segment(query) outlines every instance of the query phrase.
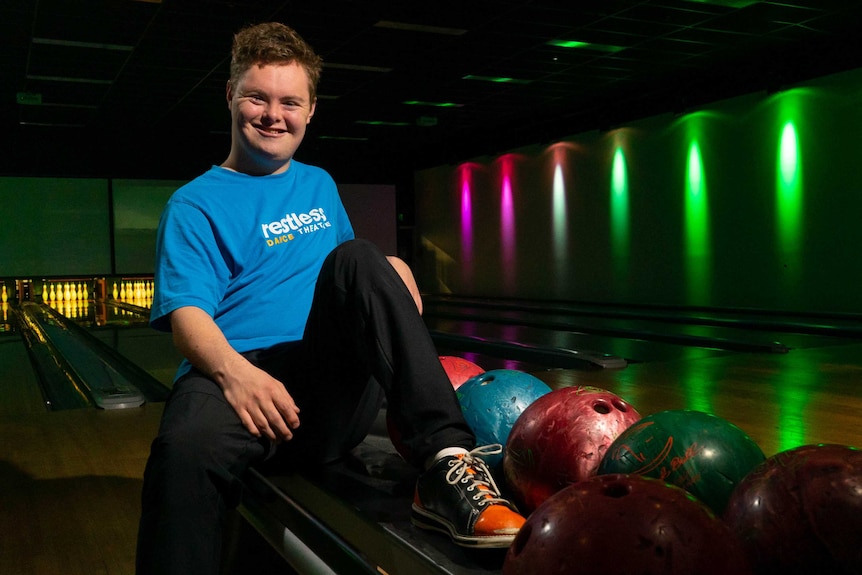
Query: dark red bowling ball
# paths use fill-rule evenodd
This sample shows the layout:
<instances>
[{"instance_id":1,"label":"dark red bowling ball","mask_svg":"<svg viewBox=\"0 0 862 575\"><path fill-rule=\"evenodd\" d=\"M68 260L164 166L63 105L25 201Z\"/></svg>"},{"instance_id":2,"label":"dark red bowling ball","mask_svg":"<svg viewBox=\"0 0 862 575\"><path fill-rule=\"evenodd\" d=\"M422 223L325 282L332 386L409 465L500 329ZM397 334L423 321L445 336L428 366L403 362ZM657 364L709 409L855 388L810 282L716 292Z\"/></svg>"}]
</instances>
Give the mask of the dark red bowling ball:
<instances>
[{"instance_id":1,"label":"dark red bowling ball","mask_svg":"<svg viewBox=\"0 0 862 575\"><path fill-rule=\"evenodd\" d=\"M552 494L573 483L584 480L595 474L604 453L618 435L641 418L639 413L620 397L606 390L593 387L578 386L559 389L541 396L525 409L512 427L504 456L503 465L506 482L523 511L533 510Z\"/></svg>"},{"instance_id":2,"label":"dark red bowling ball","mask_svg":"<svg viewBox=\"0 0 862 575\"><path fill-rule=\"evenodd\" d=\"M572 485L550 497L531 514L508 550L502 571L503 575L597 575L749 575L751 571L736 539L728 528L704 505L683 490L656 479L633 475L603 475Z\"/></svg>"},{"instance_id":3,"label":"dark red bowling ball","mask_svg":"<svg viewBox=\"0 0 862 575\"><path fill-rule=\"evenodd\" d=\"M723 519L739 536L757 574L788 573L803 573L807 575L862 574L862 451L843 445L807 445L776 454L758 466L742 480L731 495Z\"/></svg>"}]
</instances>

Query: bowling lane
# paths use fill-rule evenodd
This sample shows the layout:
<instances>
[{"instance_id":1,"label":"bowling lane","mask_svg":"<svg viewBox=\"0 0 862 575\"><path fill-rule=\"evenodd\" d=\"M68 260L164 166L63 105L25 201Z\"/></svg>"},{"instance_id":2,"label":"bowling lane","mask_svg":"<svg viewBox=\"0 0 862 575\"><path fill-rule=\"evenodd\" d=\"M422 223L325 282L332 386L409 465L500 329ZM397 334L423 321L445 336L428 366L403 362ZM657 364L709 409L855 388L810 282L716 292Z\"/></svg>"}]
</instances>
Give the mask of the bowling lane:
<instances>
[{"instance_id":1,"label":"bowling lane","mask_svg":"<svg viewBox=\"0 0 862 575\"><path fill-rule=\"evenodd\" d=\"M670 323L696 325L735 327L747 330L786 333L816 334L857 339L862 338L862 314L840 313L786 312L752 309L706 308L692 308L651 305L629 305L493 298L483 298L441 295L424 296L425 306L452 307L464 307L478 309L506 310L583 317L609 317L623 319L647 319Z\"/></svg>"},{"instance_id":2,"label":"bowling lane","mask_svg":"<svg viewBox=\"0 0 862 575\"><path fill-rule=\"evenodd\" d=\"M90 574L120 575L134 573L134 553L139 515L143 472L150 444L158 427L162 403L123 410L82 409L35 413L4 413L0 421L0 432L4 446L0 451L0 529L3 534L0 573L49 575Z\"/></svg>"},{"instance_id":3,"label":"bowling lane","mask_svg":"<svg viewBox=\"0 0 862 575\"><path fill-rule=\"evenodd\" d=\"M839 443L862 447L862 343L796 350L788 354L736 354L683 361L634 364L625 370L578 371L574 370L557 370L536 374L553 388L574 385L589 385L607 389L623 397L644 415L670 409L692 409L713 413L739 426L769 455L800 445L812 443Z\"/></svg>"},{"instance_id":4,"label":"bowling lane","mask_svg":"<svg viewBox=\"0 0 862 575\"><path fill-rule=\"evenodd\" d=\"M49 378L46 371L40 378L44 386L49 382L57 393L62 393L64 385L72 384L80 393L97 406L109 409L133 407L147 401L162 401L167 395L167 389L138 366L91 335L89 331L50 307L32 302L23 302L18 311L22 329L26 328L25 334L29 334L31 356L37 357L48 355L36 367L47 367L48 363L53 362L59 372ZM58 409L59 405L53 404L51 408Z\"/></svg>"},{"instance_id":5,"label":"bowling lane","mask_svg":"<svg viewBox=\"0 0 862 575\"><path fill-rule=\"evenodd\" d=\"M465 338L479 338L491 340L526 343L539 347L575 350L598 355L607 354L624 359L628 362L665 361L677 359L692 359L727 354L731 351L715 348L681 345L635 338L617 337L582 333L560 329L553 329L508 323L466 320L444 319L426 316L425 321L433 335L437 333L461 336ZM550 367L575 367L551 361L541 363L535 361L529 362ZM451 341L448 346L455 349L459 347L457 341ZM499 352L506 355L506 349Z\"/></svg>"},{"instance_id":6,"label":"bowling lane","mask_svg":"<svg viewBox=\"0 0 862 575\"><path fill-rule=\"evenodd\" d=\"M110 302L92 301L74 313L60 306L54 307L69 319L88 331L91 335L145 371L166 387L172 387L175 370L183 359L173 344L171 335L153 330L149 326L149 311L145 308L128 304L116 305Z\"/></svg>"},{"instance_id":7,"label":"bowling lane","mask_svg":"<svg viewBox=\"0 0 862 575\"><path fill-rule=\"evenodd\" d=\"M528 345L558 347L616 356L633 363L699 357L729 352L768 353L786 353L791 350L851 343L862 340L862 331L849 325L810 322L803 326L796 322L782 324L785 331L770 331L745 327L753 321L709 324L706 318L693 318L691 323L683 316L664 319L634 319L629 311L622 318L599 315L612 312L574 312L568 315L562 315L531 305L506 303L497 305L481 302L477 305L466 305L430 298L430 303L426 307L425 320L431 332L465 339L480 338L510 341ZM572 365L556 364L551 367L577 367ZM774 319L770 327L779 329ZM808 330L802 333L792 330Z\"/></svg>"},{"instance_id":8,"label":"bowling lane","mask_svg":"<svg viewBox=\"0 0 862 575\"><path fill-rule=\"evenodd\" d=\"M541 302L522 302L435 298L431 297L426 304L425 316L429 319L451 319L484 323L519 326L667 343L689 346L754 352L783 353L787 350L845 343L862 340L862 329L858 325L859 318L844 315L804 316L780 316L776 314L729 312L725 313L684 310L660 310L648 308L614 308L610 306L585 306L567 305L551 302L545 308Z\"/></svg>"},{"instance_id":9,"label":"bowling lane","mask_svg":"<svg viewBox=\"0 0 862 575\"><path fill-rule=\"evenodd\" d=\"M148 327L123 327L112 326L90 331L92 335L142 369L167 388L172 387L174 375L182 357L175 347L170 334L158 332Z\"/></svg>"},{"instance_id":10,"label":"bowling lane","mask_svg":"<svg viewBox=\"0 0 862 575\"><path fill-rule=\"evenodd\" d=\"M26 347L19 333L5 332L0 335L0 372L2 376L0 399L0 418L22 414L37 414L46 412L45 401L40 390L39 384L34 372L28 356Z\"/></svg>"}]
</instances>

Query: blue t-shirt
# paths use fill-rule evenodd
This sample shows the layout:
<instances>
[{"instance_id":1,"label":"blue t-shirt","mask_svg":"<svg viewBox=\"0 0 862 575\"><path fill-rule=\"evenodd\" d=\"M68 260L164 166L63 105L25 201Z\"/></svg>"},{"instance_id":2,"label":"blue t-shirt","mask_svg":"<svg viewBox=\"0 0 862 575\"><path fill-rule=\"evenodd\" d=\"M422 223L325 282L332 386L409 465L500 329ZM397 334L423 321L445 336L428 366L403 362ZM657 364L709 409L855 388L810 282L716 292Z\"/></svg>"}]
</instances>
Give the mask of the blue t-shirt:
<instances>
[{"instance_id":1,"label":"blue t-shirt","mask_svg":"<svg viewBox=\"0 0 862 575\"><path fill-rule=\"evenodd\" d=\"M239 352L267 348L279 343L301 339L311 304L316 280L324 258L339 244L355 236L332 178L324 170L292 160L287 172L266 176L251 176L215 166L174 193L162 213L156 245L155 290L151 315L151 326L164 331L170 330L169 313L181 307L194 305L209 313L234 348ZM184 362L177 376L189 371L188 362Z\"/></svg>"}]
</instances>

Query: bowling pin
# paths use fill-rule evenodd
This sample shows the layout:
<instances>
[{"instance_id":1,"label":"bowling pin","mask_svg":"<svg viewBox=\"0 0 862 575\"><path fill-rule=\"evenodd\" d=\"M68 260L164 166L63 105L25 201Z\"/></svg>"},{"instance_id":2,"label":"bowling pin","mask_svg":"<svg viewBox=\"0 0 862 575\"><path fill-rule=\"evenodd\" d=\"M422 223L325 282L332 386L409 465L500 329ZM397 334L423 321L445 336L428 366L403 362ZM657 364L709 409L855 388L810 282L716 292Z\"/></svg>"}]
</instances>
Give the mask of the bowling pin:
<instances>
[{"instance_id":1,"label":"bowling pin","mask_svg":"<svg viewBox=\"0 0 862 575\"><path fill-rule=\"evenodd\" d=\"M49 300L49 301L53 302L56 301L56 298L55 283L52 283L50 287Z\"/></svg>"},{"instance_id":2,"label":"bowling pin","mask_svg":"<svg viewBox=\"0 0 862 575\"><path fill-rule=\"evenodd\" d=\"M2 287L2 295L0 295L0 299L1 297L3 303L7 303L8 299L7 288L5 284Z\"/></svg>"},{"instance_id":3,"label":"bowling pin","mask_svg":"<svg viewBox=\"0 0 862 575\"><path fill-rule=\"evenodd\" d=\"M121 282L119 296L120 294L120 301L125 300L126 295L125 284L124 282Z\"/></svg>"},{"instance_id":4,"label":"bowling pin","mask_svg":"<svg viewBox=\"0 0 862 575\"><path fill-rule=\"evenodd\" d=\"M115 281L113 284L113 292L112 290L113 299L117 300L119 296L119 292L118 289L117 284Z\"/></svg>"}]
</instances>

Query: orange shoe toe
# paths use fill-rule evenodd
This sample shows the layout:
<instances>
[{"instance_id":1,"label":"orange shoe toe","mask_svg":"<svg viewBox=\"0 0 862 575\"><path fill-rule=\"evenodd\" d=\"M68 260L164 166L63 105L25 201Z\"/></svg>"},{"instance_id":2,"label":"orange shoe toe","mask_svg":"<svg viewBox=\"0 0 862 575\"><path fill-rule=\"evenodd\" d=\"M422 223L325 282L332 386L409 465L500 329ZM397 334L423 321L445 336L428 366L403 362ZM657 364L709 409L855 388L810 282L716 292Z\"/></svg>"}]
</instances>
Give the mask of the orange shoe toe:
<instances>
[{"instance_id":1,"label":"orange shoe toe","mask_svg":"<svg viewBox=\"0 0 862 575\"><path fill-rule=\"evenodd\" d=\"M479 536L510 535L516 534L520 529L527 519L515 512L505 505L491 505L482 511L474 526L474 535Z\"/></svg>"}]
</instances>

